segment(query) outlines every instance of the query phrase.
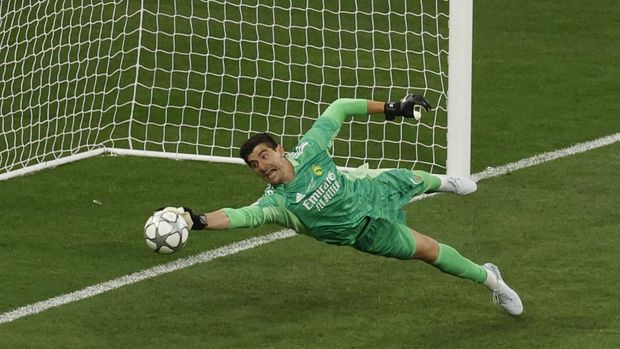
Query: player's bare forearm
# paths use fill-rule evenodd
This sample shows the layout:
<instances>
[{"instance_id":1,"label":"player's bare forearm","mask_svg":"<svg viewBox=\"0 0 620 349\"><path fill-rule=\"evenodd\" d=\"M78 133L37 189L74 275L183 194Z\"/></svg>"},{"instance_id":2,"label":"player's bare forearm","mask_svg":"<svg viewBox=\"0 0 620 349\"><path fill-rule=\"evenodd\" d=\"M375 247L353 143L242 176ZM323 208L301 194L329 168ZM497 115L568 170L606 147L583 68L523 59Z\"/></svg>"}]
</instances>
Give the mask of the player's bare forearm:
<instances>
[{"instance_id":1,"label":"player's bare forearm","mask_svg":"<svg viewBox=\"0 0 620 349\"><path fill-rule=\"evenodd\" d=\"M383 114L384 112L384 106L385 102L381 102L372 100L368 100L367 103L368 107L368 114Z\"/></svg>"},{"instance_id":2,"label":"player's bare forearm","mask_svg":"<svg viewBox=\"0 0 620 349\"><path fill-rule=\"evenodd\" d=\"M230 221L228 215L222 210L219 210L211 212L205 213L207 220L208 224L205 229L214 230L223 230L228 229L230 225Z\"/></svg>"}]
</instances>

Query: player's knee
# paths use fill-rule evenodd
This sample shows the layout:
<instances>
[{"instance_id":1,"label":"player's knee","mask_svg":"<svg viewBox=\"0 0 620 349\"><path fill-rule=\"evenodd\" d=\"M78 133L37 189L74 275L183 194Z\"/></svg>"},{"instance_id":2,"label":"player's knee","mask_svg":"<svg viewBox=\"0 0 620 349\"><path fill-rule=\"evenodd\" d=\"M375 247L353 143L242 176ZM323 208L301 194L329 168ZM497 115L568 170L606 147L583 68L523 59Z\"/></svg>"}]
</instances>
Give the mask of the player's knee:
<instances>
[{"instance_id":1,"label":"player's knee","mask_svg":"<svg viewBox=\"0 0 620 349\"><path fill-rule=\"evenodd\" d=\"M429 237L419 233L413 231L415 242L415 253L414 251L413 259L421 260L428 263L432 263L436 261L439 255L439 245L437 241Z\"/></svg>"}]
</instances>

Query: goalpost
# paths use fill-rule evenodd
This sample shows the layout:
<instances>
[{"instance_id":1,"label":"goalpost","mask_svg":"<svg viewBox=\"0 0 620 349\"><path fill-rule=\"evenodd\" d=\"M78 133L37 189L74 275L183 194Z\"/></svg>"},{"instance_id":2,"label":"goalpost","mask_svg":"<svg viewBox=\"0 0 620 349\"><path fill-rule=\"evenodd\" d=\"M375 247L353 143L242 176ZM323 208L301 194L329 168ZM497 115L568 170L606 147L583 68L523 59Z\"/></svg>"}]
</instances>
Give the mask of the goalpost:
<instances>
[{"instance_id":1,"label":"goalpost","mask_svg":"<svg viewBox=\"0 0 620 349\"><path fill-rule=\"evenodd\" d=\"M378 0L297 2L289 0L200 0L140 1L121 0L112 2L41 2L7 1L0 2L0 180L106 153L239 163L238 149L246 138L256 132L269 132L290 149L329 103L340 97L385 100L397 100L407 93L424 94L436 108L417 123L407 119L389 124L375 118L357 118L345 123L333 146L333 157L340 167L356 167L367 161L372 167L400 167L421 169L436 173L470 174L472 0L422 0L416 1Z\"/></svg>"}]
</instances>

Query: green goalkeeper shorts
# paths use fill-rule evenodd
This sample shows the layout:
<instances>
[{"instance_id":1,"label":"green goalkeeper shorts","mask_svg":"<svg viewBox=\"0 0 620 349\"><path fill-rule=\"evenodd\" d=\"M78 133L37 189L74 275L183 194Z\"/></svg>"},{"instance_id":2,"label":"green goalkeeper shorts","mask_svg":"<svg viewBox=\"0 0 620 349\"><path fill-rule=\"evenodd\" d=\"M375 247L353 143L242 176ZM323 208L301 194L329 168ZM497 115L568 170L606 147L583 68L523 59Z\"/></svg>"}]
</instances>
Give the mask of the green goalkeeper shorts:
<instances>
[{"instance_id":1,"label":"green goalkeeper shorts","mask_svg":"<svg viewBox=\"0 0 620 349\"><path fill-rule=\"evenodd\" d=\"M367 226L358 238L353 247L361 251L382 256L406 260L411 259L415 252L415 241L411 231L401 220L393 219L386 219L380 218L374 219L370 219Z\"/></svg>"},{"instance_id":2,"label":"green goalkeeper shorts","mask_svg":"<svg viewBox=\"0 0 620 349\"><path fill-rule=\"evenodd\" d=\"M373 204L374 209L370 213L371 218L367 225L358 236L353 246L358 250L373 254L400 259L411 259L415 252L416 244L411 231L407 226L405 213L402 209L413 197L430 190L431 180L426 177L431 175L426 172L397 169L391 170L374 170L373 175L373 182L377 185L380 195L376 195L376 200Z\"/></svg>"}]
</instances>

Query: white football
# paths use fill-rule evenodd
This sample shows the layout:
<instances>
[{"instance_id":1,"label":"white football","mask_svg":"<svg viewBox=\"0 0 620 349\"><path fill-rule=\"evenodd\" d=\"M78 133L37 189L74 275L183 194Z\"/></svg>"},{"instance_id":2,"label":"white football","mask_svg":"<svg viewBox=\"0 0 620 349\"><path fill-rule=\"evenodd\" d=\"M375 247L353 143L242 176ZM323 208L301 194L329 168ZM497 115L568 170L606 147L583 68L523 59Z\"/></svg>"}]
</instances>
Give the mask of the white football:
<instances>
[{"instance_id":1,"label":"white football","mask_svg":"<svg viewBox=\"0 0 620 349\"><path fill-rule=\"evenodd\" d=\"M144 227L144 237L147 245L154 251L161 254L170 254L182 249L188 241L189 231L185 222L182 217L173 212L167 211L157 211L147 221Z\"/></svg>"}]
</instances>

